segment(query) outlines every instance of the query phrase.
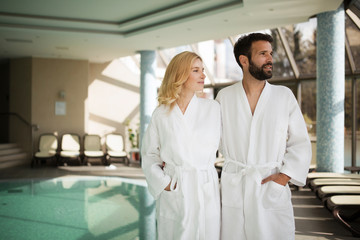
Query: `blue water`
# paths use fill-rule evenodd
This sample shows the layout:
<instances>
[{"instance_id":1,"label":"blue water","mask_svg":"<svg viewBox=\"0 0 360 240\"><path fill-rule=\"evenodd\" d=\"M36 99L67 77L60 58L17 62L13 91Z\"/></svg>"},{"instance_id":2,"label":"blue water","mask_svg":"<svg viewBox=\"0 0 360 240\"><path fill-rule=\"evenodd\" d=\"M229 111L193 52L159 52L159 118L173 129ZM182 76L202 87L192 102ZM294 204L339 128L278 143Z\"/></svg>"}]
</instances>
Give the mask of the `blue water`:
<instances>
[{"instance_id":1,"label":"blue water","mask_svg":"<svg viewBox=\"0 0 360 240\"><path fill-rule=\"evenodd\" d=\"M75 178L59 178L44 180L30 180L0 181L0 239L8 240L15 239L47 240L64 239L68 240L113 239L139 239L144 237L139 237L144 230L142 226L150 223L151 227L145 230L150 237L154 234L154 208L153 200L148 193L145 182L114 177L77 177Z\"/></svg>"}]
</instances>

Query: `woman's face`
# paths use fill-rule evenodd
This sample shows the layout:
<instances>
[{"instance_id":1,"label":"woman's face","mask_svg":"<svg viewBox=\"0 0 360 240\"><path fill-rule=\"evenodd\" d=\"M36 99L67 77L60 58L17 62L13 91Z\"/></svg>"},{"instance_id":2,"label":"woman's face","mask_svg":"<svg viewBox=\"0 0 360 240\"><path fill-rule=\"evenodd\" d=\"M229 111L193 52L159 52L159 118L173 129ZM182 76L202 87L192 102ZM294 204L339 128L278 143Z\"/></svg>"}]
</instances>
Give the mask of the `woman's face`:
<instances>
[{"instance_id":1,"label":"woman's face","mask_svg":"<svg viewBox=\"0 0 360 240\"><path fill-rule=\"evenodd\" d=\"M189 91L193 92L202 91L204 87L204 82L206 77L204 73L204 69L202 61L200 59L196 59L193 63L191 67L190 74L186 82L184 83L183 90Z\"/></svg>"}]
</instances>

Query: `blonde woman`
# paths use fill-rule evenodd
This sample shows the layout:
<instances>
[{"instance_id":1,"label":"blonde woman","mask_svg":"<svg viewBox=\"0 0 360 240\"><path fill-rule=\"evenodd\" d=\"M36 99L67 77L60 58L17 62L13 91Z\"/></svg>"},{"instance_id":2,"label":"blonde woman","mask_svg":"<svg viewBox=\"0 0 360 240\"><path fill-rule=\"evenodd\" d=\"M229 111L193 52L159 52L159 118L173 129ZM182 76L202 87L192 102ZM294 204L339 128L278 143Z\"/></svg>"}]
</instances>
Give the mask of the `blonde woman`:
<instances>
[{"instance_id":1,"label":"blonde woman","mask_svg":"<svg viewBox=\"0 0 360 240\"><path fill-rule=\"evenodd\" d=\"M150 192L156 200L157 231L159 240L164 239L189 239L193 240L200 239L220 239L220 204L218 176L214 164L220 139L220 108L218 103L213 100L198 98L195 93L203 90L205 77L202 59L196 54L192 52L182 52L172 59L166 71L158 96L159 105L153 113L152 118L142 142L142 167L144 171Z\"/></svg>"}]
</instances>

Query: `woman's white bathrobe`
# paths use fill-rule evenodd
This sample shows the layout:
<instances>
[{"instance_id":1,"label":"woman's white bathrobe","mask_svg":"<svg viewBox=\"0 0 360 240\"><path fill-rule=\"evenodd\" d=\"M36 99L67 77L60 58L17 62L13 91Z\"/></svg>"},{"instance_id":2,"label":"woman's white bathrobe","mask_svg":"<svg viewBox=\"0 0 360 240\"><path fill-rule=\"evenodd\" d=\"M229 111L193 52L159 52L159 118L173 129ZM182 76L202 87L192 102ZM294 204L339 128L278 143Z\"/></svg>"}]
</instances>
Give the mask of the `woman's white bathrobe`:
<instances>
[{"instance_id":1,"label":"woman's white bathrobe","mask_svg":"<svg viewBox=\"0 0 360 240\"><path fill-rule=\"evenodd\" d=\"M212 100L198 98L194 95L184 115L177 105L170 111L165 105L161 105L155 109L150 123L144 136L142 144L142 167L144 171L150 192L156 200L158 239L182 239L187 240L206 239L220 239L220 197L218 176L214 164L220 140L221 122L219 102ZM171 182L171 192L163 189Z\"/></svg>"},{"instance_id":2,"label":"woman's white bathrobe","mask_svg":"<svg viewBox=\"0 0 360 240\"><path fill-rule=\"evenodd\" d=\"M221 106L223 130L222 134L221 151L225 159L221 177L222 209L222 240L238 239L259 240L290 240L295 238L295 231L293 211L291 200L291 193L288 185L282 186L272 181L262 185L261 180L274 173L281 172L291 177L291 182L300 186L305 184L311 158L311 147L305 123L297 102L290 89L283 86L277 86L266 83L259 99L253 116L241 81L236 84L221 90L217 97Z\"/></svg>"}]
</instances>

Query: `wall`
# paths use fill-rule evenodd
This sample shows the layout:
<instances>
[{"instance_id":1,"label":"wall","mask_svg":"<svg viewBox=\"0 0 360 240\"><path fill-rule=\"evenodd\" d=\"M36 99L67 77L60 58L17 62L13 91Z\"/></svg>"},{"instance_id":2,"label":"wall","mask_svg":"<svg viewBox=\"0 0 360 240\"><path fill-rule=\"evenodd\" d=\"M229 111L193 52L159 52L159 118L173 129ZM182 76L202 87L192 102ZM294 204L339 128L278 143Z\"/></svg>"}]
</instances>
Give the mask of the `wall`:
<instances>
[{"instance_id":1,"label":"wall","mask_svg":"<svg viewBox=\"0 0 360 240\"><path fill-rule=\"evenodd\" d=\"M9 141L13 143L18 143L19 146L23 148L24 151L28 153L28 159L30 159L31 153L31 127L26 123L31 124L31 74L32 58L23 58L21 59L12 59L10 62L10 91L9 102L10 100L9 108L10 112L16 113L23 118L27 122L21 121L18 117L11 116L9 124L10 125L9 134ZM30 163L30 160L27 162Z\"/></svg>"},{"instance_id":2,"label":"wall","mask_svg":"<svg viewBox=\"0 0 360 240\"><path fill-rule=\"evenodd\" d=\"M0 143L8 143L9 139L9 116L7 115L1 115L1 113L5 113L9 112L9 87L10 82L9 75L9 61L4 61L0 63Z\"/></svg>"},{"instance_id":3,"label":"wall","mask_svg":"<svg viewBox=\"0 0 360 240\"><path fill-rule=\"evenodd\" d=\"M85 104L87 97L88 71L88 61L82 60L45 59L43 58L34 58L32 64L32 99L31 103L32 115L31 122L39 126L39 130L35 134L35 148L38 144L38 136L43 133L56 133L59 138L65 133L74 133L79 134L81 138L85 132ZM66 115L55 115L55 102L65 102L66 106ZM60 90L65 93L64 97L59 96Z\"/></svg>"}]
</instances>

